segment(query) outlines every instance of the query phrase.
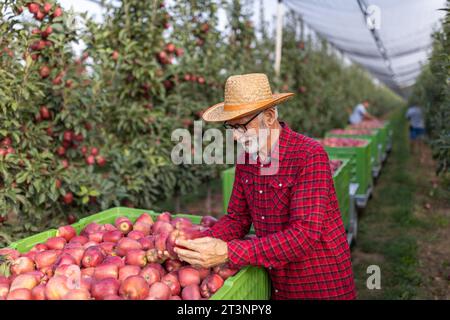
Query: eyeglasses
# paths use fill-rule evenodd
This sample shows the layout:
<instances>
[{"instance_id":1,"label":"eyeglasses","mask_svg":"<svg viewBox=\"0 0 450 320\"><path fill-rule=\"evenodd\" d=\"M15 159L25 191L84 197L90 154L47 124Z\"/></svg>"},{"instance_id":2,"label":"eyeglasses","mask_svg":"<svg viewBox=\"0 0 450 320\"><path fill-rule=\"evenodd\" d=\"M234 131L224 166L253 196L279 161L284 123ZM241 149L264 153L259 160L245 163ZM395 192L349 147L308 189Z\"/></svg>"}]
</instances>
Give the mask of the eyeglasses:
<instances>
[{"instance_id":1,"label":"eyeglasses","mask_svg":"<svg viewBox=\"0 0 450 320\"><path fill-rule=\"evenodd\" d=\"M243 133L247 131L247 125L259 115L259 114L263 112L264 111L260 111L260 112L256 114L249 120L246 123L242 124L230 124L225 121L223 125L225 129L233 129Z\"/></svg>"}]
</instances>

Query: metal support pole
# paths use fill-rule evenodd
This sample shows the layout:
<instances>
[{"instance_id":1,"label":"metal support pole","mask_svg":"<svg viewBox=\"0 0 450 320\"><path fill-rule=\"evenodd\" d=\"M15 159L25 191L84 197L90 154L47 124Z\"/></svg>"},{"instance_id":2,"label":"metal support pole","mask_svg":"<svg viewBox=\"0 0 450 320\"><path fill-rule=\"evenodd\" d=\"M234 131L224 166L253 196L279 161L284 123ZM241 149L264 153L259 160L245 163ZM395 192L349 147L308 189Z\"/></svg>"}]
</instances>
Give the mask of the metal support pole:
<instances>
[{"instance_id":1,"label":"metal support pole","mask_svg":"<svg viewBox=\"0 0 450 320\"><path fill-rule=\"evenodd\" d=\"M282 0L278 0L277 11L277 19L276 40L276 44L275 61L275 65L274 65L276 77L279 78L280 74L281 59L282 49L282 34L283 20L282 22L283 16L283 7Z\"/></svg>"}]
</instances>

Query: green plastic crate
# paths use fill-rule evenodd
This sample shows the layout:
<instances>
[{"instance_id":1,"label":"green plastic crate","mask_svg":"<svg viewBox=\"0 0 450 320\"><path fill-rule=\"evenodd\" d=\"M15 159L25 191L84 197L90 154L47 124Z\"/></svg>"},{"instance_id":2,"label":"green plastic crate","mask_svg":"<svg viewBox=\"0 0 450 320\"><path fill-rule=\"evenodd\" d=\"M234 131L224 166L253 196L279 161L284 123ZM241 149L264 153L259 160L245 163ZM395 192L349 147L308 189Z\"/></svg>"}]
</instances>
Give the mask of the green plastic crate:
<instances>
[{"instance_id":1,"label":"green plastic crate","mask_svg":"<svg viewBox=\"0 0 450 320\"><path fill-rule=\"evenodd\" d=\"M383 125L377 129L379 132L381 147L381 154L382 156L386 154L387 152L387 148L390 140L391 140L393 132L392 123L389 121L384 121ZM347 129L352 129L352 125L350 125L345 128Z\"/></svg>"},{"instance_id":2,"label":"green plastic crate","mask_svg":"<svg viewBox=\"0 0 450 320\"><path fill-rule=\"evenodd\" d=\"M341 160L342 162L341 166L337 169L333 175L333 179L340 210L345 228L347 230L349 226L350 214L350 197L349 193L350 175L350 160L336 157L330 157L330 159L337 160Z\"/></svg>"},{"instance_id":3,"label":"green plastic crate","mask_svg":"<svg viewBox=\"0 0 450 320\"><path fill-rule=\"evenodd\" d=\"M383 142L381 130L377 129L373 129L371 135L357 134L341 134L331 133L330 131L325 134L325 137L340 137L351 138L362 139L367 140L372 142L371 148L371 158L372 168L378 167L382 165L382 158Z\"/></svg>"},{"instance_id":4,"label":"green plastic crate","mask_svg":"<svg viewBox=\"0 0 450 320\"><path fill-rule=\"evenodd\" d=\"M269 276L266 270L262 268L251 266L243 267L236 275L227 279L224 283L223 287L213 295L210 299L215 300L266 300L270 299L270 281ZM129 217L131 221L135 221L142 213L146 212L155 218L158 214L151 210L146 210L123 207L116 207L101 212L82 219L73 225L78 232L91 222L96 222L101 224L114 223L115 219L120 216L125 216ZM21 240L11 244L10 247L16 249L21 252L26 252L38 243L45 242L47 239L56 235L56 229L52 229ZM174 217L183 217L188 218L194 223L198 224L203 217L183 214L175 214Z\"/></svg>"},{"instance_id":5,"label":"green plastic crate","mask_svg":"<svg viewBox=\"0 0 450 320\"><path fill-rule=\"evenodd\" d=\"M356 195L366 196L367 193L373 184L372 174L371 159L371 150L372 142L368 141L368 142L365 146L357 147L324 147L330 157L349 159L351 172L350 181L359 184L358 189L356 192Z\"/></svg>"},{"instance_id":6,"label":"green plastic crate","mask_svg":"<svg viewBox=\"0 0 450 320\"><path fill-rule=\"evenodd\" d=\"M227 212L229 201L231 197L234 182L235 174L235 167L232 167L222 171L221 176L222 183L223 205L223 212Z\"/></svg>"}]
</instances>

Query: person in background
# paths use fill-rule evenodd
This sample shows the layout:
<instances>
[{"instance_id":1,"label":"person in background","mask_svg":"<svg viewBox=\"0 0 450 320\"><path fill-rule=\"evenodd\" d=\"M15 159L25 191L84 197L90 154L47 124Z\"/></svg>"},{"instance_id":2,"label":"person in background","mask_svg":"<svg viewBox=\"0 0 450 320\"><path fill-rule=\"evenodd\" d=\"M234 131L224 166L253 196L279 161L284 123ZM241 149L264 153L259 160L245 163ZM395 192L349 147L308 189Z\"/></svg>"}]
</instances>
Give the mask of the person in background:
<instances>
[{"instance_id":1,"label":"person in background","mask_svg":"<svg viewBox=\"0 0 450 320\"><path fill-rule=\"evenodd\" d=\"M408 109L406 113L406 117L409 121L410 143L410 149L412 154L419 152L419 154L422 154L422 144L421 140L425 133L425 125L422 108L416 105L411 105Z\"/></svg>"},{"instance_id":2,"label":"person in background","mask_svg":"<svg viewBox=\"0 0 450 320\"><path fill-rule=\"evenodd\" d=\"M359 104L354 108L352 113L349 118L349 124L356 124L360 123L365 120L376 120L377 118L369 113L367 110L368 110L370 104L368 100L364 100L363 102Z\"/></svg>"}]
</instances>

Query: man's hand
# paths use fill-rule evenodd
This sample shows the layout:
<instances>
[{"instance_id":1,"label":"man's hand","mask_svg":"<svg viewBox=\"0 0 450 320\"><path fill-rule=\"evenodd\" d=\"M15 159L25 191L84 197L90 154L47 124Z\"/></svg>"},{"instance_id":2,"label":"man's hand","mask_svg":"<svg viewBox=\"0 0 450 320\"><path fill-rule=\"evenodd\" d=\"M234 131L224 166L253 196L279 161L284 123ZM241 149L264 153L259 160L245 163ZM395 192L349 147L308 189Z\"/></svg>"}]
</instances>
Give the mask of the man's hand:
<instances>
[{"instance_id":1,"label":"man's hand","mask_svg":"<svg viewBox=\"0 0 450 320\"><path fill-rule=\"evenodd\" d=\"M176 245L178 245L187 248L188 250L176 247L175 250L181 260L189 263L192 265L197 265L203 267L208 268L227 262L228 258L228 250L227 243L219 239L207 237L190 240L182 240L180 239L176 241Z\"/></svg>"}]
</instances>

